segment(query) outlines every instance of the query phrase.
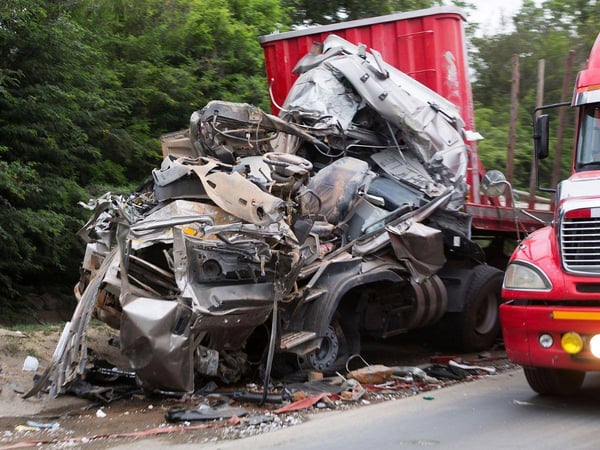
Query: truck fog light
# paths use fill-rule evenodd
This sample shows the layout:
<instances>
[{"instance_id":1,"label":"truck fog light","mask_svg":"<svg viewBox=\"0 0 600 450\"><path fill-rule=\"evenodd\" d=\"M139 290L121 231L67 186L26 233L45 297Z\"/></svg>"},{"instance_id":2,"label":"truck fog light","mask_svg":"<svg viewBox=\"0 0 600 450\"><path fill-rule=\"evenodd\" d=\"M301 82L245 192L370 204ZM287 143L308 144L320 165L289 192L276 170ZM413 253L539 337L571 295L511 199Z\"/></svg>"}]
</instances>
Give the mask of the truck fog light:
<instances>
[{"instance_id":1,"label":"truck fog light","mask_svg":"<svg viewBox=\"0 0 600 450\"><path fill-rule=\"evenodd\" d=\"M553 344L553 339L551 335L546 333L544 333L539 336L538 340L541 347L546 349L551 347Z\"/></svg>"},{"instance_id":2,"label":"truck fog light","mask_svg":"<svg viewBox=\"0 0 600 450\"><path fill-rule=\"evenodd\" d=\"M583 348L583 339L578 333L574 332L567 332L562 336L561 341L561 345L564 351L570 354L576 354L580 352Z\"/></svg>"},{"instance_id":3,"label":"truck fog light","mask_svg":"<svg viewBox=\"0 0 600 450\"><path fill-rule=\"evenodd\" d=\"M594 357L599 358L600 358L600 335L594 335L590 340L589 345L590 343L590 350Z\"/></svg>"}]
</instances>

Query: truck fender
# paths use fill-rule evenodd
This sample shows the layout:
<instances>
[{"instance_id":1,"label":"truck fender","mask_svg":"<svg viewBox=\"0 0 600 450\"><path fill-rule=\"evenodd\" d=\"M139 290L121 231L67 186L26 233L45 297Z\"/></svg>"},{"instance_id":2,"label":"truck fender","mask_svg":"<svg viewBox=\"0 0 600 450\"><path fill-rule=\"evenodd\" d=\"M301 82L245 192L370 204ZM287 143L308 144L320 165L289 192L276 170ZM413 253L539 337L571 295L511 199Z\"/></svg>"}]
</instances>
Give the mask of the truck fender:
<instances>
[{"instance_id":1,"label":"truck fender","mask_svg":"<svg viewBox=\"0 0 600 450\"><path fill-rule=\"evenodd\" d=\"M315 284L315 288L324 290L325 294L321 298L305 305L303 314L299 314L303 323L297 323L291 329L301 329L314 332L319 336L324 336L345 294L353 288L365 284L380 281L402 282L408 276L401 274L391 268L399 268L385 263L378 267L365 271L364 262L359 260L332 262L321 275ZM295 320L301 319L296 315Z\"/></svg>"}]
</instances>

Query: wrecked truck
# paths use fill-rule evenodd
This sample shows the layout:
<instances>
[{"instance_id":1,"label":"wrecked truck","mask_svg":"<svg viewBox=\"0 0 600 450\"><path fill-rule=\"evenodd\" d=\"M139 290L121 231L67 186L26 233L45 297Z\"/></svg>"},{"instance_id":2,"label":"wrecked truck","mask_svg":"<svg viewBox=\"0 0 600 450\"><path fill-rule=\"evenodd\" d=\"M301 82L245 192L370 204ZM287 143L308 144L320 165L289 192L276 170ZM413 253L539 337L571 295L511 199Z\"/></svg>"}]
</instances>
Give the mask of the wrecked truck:
<instances>
[{"instance_id":1,"label":"wrecked truck","mask_svg":"<svg viewBox=\"0 0 600 450\"><path fill-rule=\"evenodd\" d=\"M474 130L468 130L456 105L388 63L376 49L354 44L332 33L322 43L313 47L295 66L296 79L275 116L252 105L215 100L191 115L189 128L162 136L164 160L145 184L128 196L107 194L85 205L94 212L79 234L87 244L80 280L74 290L79 303L59 342L52 361L42 378L55 396L86 370L87 358L86 329L92 316L119 330L119 348L141 387L150 391L192 392L199 381L212 378L228 384L240 380L251 367L260 367L267 383L274 364L292 361L297 368L335 373L360 351L361 336L387 337L434 325L464 350L479 350L491 346L497 337L502 271L485 263L486 253L471 236L473 215L465 211L471 174ZM454 16L453 27L462 25L455 8L417 13L416 17Z\"/></svg>"}]
</instances>

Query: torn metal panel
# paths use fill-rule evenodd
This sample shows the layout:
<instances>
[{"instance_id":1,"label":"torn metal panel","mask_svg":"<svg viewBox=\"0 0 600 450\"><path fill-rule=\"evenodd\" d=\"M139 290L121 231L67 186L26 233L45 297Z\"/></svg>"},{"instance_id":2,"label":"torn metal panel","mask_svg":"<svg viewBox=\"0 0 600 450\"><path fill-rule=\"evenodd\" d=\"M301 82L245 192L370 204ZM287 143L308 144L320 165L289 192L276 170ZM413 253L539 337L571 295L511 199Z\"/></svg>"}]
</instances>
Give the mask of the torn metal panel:
<instances>
[{"instance_id":1,"label":"torn metal panel","mask_svg":"<svg viewBox=\"0 0 600 450\"><path fill-rule=\"evenodd\" d=\"M421 223L413 223L405 229L392 226L388 226L387 229L396 257L400 260L407 261L407 265L413 276L413 278L419 282L435 274L442 268L445 263L443 239L441 231L427 226Z\"/></svg>"},{"instance_id":2,"label":"torn metal panel","mask_svg":"<svg viewBox=\"0 0 600 450\"><path fill-rule=\"evenodd\" d=\"M226 211L246 221L260 225L268 225L279 221L283 218L285 205L283 200L264 191L237 172L225 172L218 169L218 164L210 162L201 166L193 166L193 170L199 177L209 197L220 207Z\"/></svg>"},{"instance_id":3,"label":"torn metal panel","mask_svg":"<svg viewBox=\"0 0 600 450\"><path fill-rule=\"evenodd\" d=\"M123 308L121 323L120 343L122 352L129 360L131 369L134 370L143 387L150 389L172 390L186 392L192 392L194 387L193 366L193 348L190 336L191 332L190 323L192 316L191 308L183 303L141 297L130 300Z\"/></svg>"}]
</instances>

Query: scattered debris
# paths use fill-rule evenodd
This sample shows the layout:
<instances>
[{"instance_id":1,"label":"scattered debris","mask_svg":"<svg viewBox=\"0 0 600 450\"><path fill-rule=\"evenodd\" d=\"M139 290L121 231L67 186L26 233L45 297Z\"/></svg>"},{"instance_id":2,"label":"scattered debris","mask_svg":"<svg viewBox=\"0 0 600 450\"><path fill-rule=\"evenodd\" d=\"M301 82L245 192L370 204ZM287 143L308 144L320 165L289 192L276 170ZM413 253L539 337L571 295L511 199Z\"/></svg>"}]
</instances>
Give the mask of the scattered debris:
<instances>
[{"instance_id":1,"label":"scattered debris","mask_svg":"<svg viewBox=\"0 0 600 450\"><path fill-rule=\"evenodd\" d=\"M43 423L32 421L28 421L27 420L26 425L30 427L34 427L35 429L42 430L55 429L59 427L61 425L57 422L47 423Z\"/></svg>"},{"instance_id":2,"label":"scattered debris","mask_svg":"<svg viewBox=\"0 0 600 450\"><path fill-rule=\"evenodd\" d=\"M491 366L479 366L467 364L460 363L454 360L450 360L448 365L469 371L480 371L485 372L489 374L495 374L496 372L496 368Z\"/></svg>"},{"instance_id":3,"label":"scattered debris","mask_svg":"<svg viewBox=\"0 0 600 450\"><path fill-rule=\"evenodd\" d=\"M363 383L374 384L382 383L392 378L392 369L388 367L381 365L373 365L371 366L363 367L363 368L351 371L348 374L348 378L357 380L359 383Z\"/></svg>"},{"instance_id":4,"label":"scattered debris","mask_svg":"<svg viewBox=\"0 0 600 450\"><path fill-rule=\"evenodd\" d=\"M327 393L319 393L306 398L295 402L277 409L273 412L279 414L285 413L307 409L314 406L319 402L331 395Z\"/></svg>"},{"instance_id":5,"label":"scattered debris","mask_svg":"<svg viewBox=\"0 0 600 450\"><path fill-rule=\"evenodd\" d=\"M522 406L534 406L534 403L524 401L520 401L515 399L514 401L513 399L513 404L519 405Z\"/></svg>"}]
</instances>

